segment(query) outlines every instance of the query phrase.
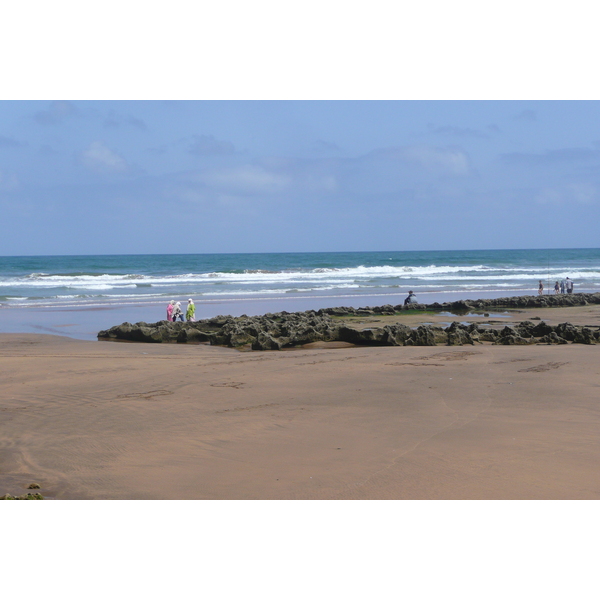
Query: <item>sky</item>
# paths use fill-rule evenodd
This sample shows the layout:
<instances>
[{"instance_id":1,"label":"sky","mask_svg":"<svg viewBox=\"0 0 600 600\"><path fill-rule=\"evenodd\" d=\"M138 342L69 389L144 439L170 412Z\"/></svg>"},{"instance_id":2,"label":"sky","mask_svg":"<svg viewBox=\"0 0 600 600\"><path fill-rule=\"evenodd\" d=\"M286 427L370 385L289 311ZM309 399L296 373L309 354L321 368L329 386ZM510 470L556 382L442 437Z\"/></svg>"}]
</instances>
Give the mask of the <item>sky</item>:
<instances>
[{"instance_id":1,"label":"sky","mask_svg":"<svg viewBox=\"0 0 600 600\"><path fill-rule=\"evenodd\" d=\"M1 255L419 250L569 247L597 247L600 210L600 104L596 101L242 101L130 101L0 101L0 204L7 227L0 241Z\"/></svg>"},{"instance_id":2,"label":"sky","mask_svg":"<svg viewBox=\"0 0 600 600\"><path fill-rule=\"evenodd\" d=\"M502 10L472 0L420 3L378 2L366 9L336 0L307 0L302 9L267 0L249 4L231 0L205 5L183 0L172 10L132 0L105 0L101 7L59 0L51 4L7 6L0 51L6 57L0 82L0 208L3 216L0 255L417 250L572 247L596 247L600 194L600 85L595 77L596 20L587 3L572 3L567 11L528 0L507 0Z\"/></svg>"}]
</instances>

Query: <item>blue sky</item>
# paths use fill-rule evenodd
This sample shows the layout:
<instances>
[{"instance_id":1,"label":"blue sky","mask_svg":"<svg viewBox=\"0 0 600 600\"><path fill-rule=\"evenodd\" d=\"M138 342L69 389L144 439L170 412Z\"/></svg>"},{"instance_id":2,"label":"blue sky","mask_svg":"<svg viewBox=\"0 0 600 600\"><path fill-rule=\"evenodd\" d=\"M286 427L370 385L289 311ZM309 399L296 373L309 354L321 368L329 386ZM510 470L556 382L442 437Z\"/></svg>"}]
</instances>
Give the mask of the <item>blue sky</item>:
<instances>
[{"instance_id":1,"label":"blue sky","mask_svg":"<svg viewBox=\"0 0 600 600\"><path fill-rule=\"evenodd\" d=\"M556 247L597 247L600 191L600 103L590 101L0 101L0 203L7 227L0 241L0 254L35 254L168 253L387 250Z\"/></svg>"}]
</instances>

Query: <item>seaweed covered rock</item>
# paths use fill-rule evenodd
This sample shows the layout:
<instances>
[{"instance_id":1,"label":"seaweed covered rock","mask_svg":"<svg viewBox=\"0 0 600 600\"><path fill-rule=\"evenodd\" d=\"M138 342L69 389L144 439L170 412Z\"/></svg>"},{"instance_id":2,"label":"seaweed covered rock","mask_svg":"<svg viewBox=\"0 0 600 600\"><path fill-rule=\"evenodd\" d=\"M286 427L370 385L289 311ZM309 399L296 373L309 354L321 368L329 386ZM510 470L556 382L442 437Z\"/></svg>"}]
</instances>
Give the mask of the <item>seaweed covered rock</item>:
<instances>
[{"instance_id":1,"label":"seaweed covered rock","mask_svg":"<svg viewBox=\"0 0 600 600\"><path fill-rule=\"evenodd\" d=\"M557 325L554 329L558 336L559 336L566 340L570 341L574 341L577 333L577 328L570 323L566 322L565 323L561 323Z\"/></svg>"},{"instance_id":2,"label":"seaweed covered rock","mask_svg":"<svg viewBox=\"0 0 600 600\"><path fill-rule=\"evenodd\" d=\"M446 329L447 337L447 345L460 345L469 344L473 345L474 343L473 339L470 334L467 326L461 324L455 321Z\"/></svg>"},{"instance_id":3,"label":"seaweed covered rock","mask_svg":"<svg viewBox=\"0 0 600 600\"><path fill-rule=\"evenodd\" d=\"M551 332L539 338L539 343L552 344L568 344L567 340L563 339L563 338L558 336L556 332L552 331Z\"/></svg>"},{"instance_id":4,"label":"seaweed covered rock","mask_svg":"<svg viewBox=\"0 0 600 600\"><path fill-rule=\"evenodd\" d=\"M483 342L490 342L495 343L499 335L498 331L494 329L489 328L487 329L483 329L478 332L478 341Z\"/></svg>"},{"instance_id":5,"label":"seaweed covered rock","mask_svg":"<svg viewBox=\"0 0 600 600\"><path fill-rule=\"evenodd\" d=\"M183 323L171 323L167 321L162 321L151 324L140 322L133 324L126 322L120 325L114 326L107 330L100 331L98 334L98 339L104 339L123 340L152 343L175 342L182 328Z\"/></svg>"},{"instance_id":6,"label":"seaweed covered rock","mask_svg":"<svg viewBox=\"0 0 600 600\"><path fill-rule=\"evenodd\" d=\"M444 328L430 324L429 329L433 333L436 345L439 344L447 344L448 340L448 336L447 332Z\"/></svg>"},{"instance_id":7,"label":"seaweed covered rock","mask_svg":"<svg viewBox=\"0 0 600 600\"><path fill-rule=\"evenodd\" d=\"M534 323L528 320L526 320L515 326L515 330L520 336L529 338L534 337L533 333L536 327Z\"/></svg>"},{"instance_id":8,"label":"seaweed covered rock","mask_svg":"<svg viewBox=\"0 0 600 600\"><path fill-rule=\"evenodd\" d=\"M401 346L406 345L406 341L412 336L413 330L409 327L403 324L386 325L383 329L386 335L386 339L389 345L396 346Z\"/></svg>"},{"instance_id":9,"label":"seaweed covered rock","mask_svg":"<svg viewBox=\"0 0 600 600\"><path fill-rule=\"evenodd\" d=\"M43 500L44 498L42 494L38 493L28 493L18 496L14 496L10 494L6 494L2 496L0 496L0 500Z\"/></svg>"},{"instance_id":10,"label":"seaweed covered rock","mask_svg":"<svg viewBox=\"0 0 600 600\"><path fill-rule=\"evenodd\" d=\"M582 327L577 329L575 336L572 343L585 344L595 344L596 340L594 332L591 328L586 327Z\"/></svg>"},{"instance_id":11,"label":"seaweed covered rock","mask_svg":"<svg viewBox=\"0 0 600 600\"><path fill-rule=\"evenodd\" d=\"M339 326L326 314L319 314L313 310L302 313L271 313L258 317L247 317L219 316L209 319L192 322L180 322L174 323L163 321L151 324L143 322L133 324L125 323L100 332L97 338L156 343L198 343L207 342L211 344L238 347L250 345L258 347L305 344L316 341L337 339L337 330ZM271 339L276 339L278 343L268 342L263 338L259 343L258 338L261 333L266 334Z\"/></svg>"},{"instance_id":12,"label":"seaweed covered rock","mask_svg":"<svg viewBox=\"0 0 600 600\"><path fill-rule=\"evenodd\" d=\"M200 343L209 342L215 337L214 333L205 332L195 328L187 328L181 330L178 335L176 339L177 343Z\"/></svg>"},{"instance_id":13,"label":"seaweed covered rock","mask_svg":"<svg viewBox=\"0 0 600 600\"><path fill-rule=\"evenodd\" d=\"M388 343L388 332L383 328L368 328L359 330L346 326L341 326L338 331L338 340L358 345L400 345L396 343Z\"/></svg>"},{"instance_id":14,"label":"seaweed covered rock","mask_svg":"<svg viewBox=\"0 0 600 600\"><path fill-rule=\"evenodd\" d=\"M317 313L320 314L324 314L332 316L336 316L340 317L345 316L354 316L356 313L356 309L352 307L333 307L331 308L320 309Z\"/></svg>"},{"instance_id":15,"label":"seaweed covered rock","mask_svg":"<svg viewBox=\"0 0 600 600\"><path fill-rule=\"evenodd\" d=\"M535 325L530 333L535 337L541 337L549 334L553 332L554 328L543 321L541 321Z\"/></svg>"},{"instance_id":16,"label":"seaweed covered rock","mask_svg":"<svg viewBox=\"0 0 600 600\"><path fill-rule=\"evenodd\" d=\"M266 332L260 332L255 340L252 344L252 350L279 350L290 343L290 338L277 338Z\"/></svg>"},{"instance_id":17,"label":"seaweed covered rock","mask_svg":"<svg viewBox=\"0 0 600 600\"><path fill-rule=\"evenodd\" d=\"M519 333L517 329L507 326L500 331L500 333L496 339L495 344L504 345L524 345L533 343L535 339L522 337Z\"/></svg>"},{"instance_id":18,"label":"seaweed covered rock","mask_svg":"<svg viewBox=\"0 0 600 600\"><path fill-rule=\"evenodd\" d=\"M420 325L413 333L411 338L413 345L418 346L436 346L436 336L431 326L427 325Z\"/></svg>"},{"instance_id":19,"label":"seaweed covered rock","mask_svg":"<svg viewBox=\"0 0 600 600\"><path fill-rule=\"evenodd\" d=\"M569 323L562 323L554 327L542 321L526 320L512 327L505 327L501 330L486 328L474 323L468 325L454 322L446 329L430 324L413 329L402 323L389 324L382 327L359 329L339 320L345 316L354 317L361 315L390 315L408 310L428 310L461 312L499 307L549 306L600 304L600 294L574 294L569 297L562 295L539 297L531 296L474 301L470 300L439 304L387 305L355 309L344 307L289 313L285 311L250 317L244 315L237 317L222 315L194 322L125 323L100 332L97 337L102 340L122 340L149 343L207 343L243 349L270 350L303 345L318 341L342 341L360 345L385 346L430 346L439 344L460 345L489 342L497 344L510 345L538 343L567 343L594 344L600 342L600 328L575 326Z\"/></svg>"},{"instance_id":20,"label":"seaweed covered rock","mask_svg":"<svg viewBox=\"0 0 600 600\"><path fill-rule=\"evenodd\" d=\"M457 315L463 315L469 313L474 308L472 302L468 300L466 301L461 300L450 303L448 307L449 311Z\"/></svg>"}]
</instances>

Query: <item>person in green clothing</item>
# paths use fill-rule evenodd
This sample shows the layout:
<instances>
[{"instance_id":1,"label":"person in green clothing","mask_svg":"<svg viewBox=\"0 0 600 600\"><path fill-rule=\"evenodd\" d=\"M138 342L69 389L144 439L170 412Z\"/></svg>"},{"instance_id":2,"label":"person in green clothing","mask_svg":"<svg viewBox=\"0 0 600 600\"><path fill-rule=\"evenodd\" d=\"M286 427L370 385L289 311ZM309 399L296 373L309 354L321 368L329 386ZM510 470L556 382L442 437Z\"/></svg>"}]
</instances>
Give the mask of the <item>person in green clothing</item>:
<instances>
[{"instance_id":1,"label":"person in green clothing","mask_svg":"<svg viewBox=\"0 0 600 600\"><path fill-rule=\"evenodd\" d=\"M195 321L195 306L192 299L190 299L192 298L188 299L188 305L186 311L186 320L189 321Z\"/></svg>"}]
</instances>

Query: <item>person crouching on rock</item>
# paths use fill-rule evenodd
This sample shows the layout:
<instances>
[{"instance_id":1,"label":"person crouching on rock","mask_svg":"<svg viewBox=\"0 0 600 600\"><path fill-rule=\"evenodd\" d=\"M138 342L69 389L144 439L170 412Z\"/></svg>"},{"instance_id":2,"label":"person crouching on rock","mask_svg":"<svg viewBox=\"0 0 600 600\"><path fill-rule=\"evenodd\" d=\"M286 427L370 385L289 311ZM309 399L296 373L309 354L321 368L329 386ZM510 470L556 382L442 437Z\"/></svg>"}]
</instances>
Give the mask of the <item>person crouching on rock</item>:
<instances>
[{"instance_id":1,"label":"person crouching on rock","mask_svg":"<svg viewBox=\"0 0 600 600\"><path fill-rule=\"evenodd\" d=\"M178 317L182 321L184 321L184 318L183 313L181 309L180 302L177 302L175 305L172 316L173 318L173 322L176 322Z\"/></svg>"},{"instance_id":2,"label":"person crouching on rock","mask_svg":"<svg viewBox=\"0 0 600 600\"><path fill-rule=\"evenodd\" d=\"M409 291L409 295L407 297L404 302L404 305L414 304L418 303L418 301L413 291Z\"/></svg>"},{"instance_id":3,"label":"person crouching on rock","mask_svg":"<svg viewBox=\"0 0 600 600\"><path fill-rule=\"evenodd\" d=\"M188 305L186 311L186 319L189 323L195 321L195 306L192 299L190 299L192 298L188 299Z\"/></svg>"},{"instance_id":4,"label":"person crouching on rock","mask_svg":"<svg viewBox=\"0 0 600 600\"><path fill-rule=\"evenodd\" d=\"M173 300L172 299L167 307L167 321L172 321L173 319L173 317L172 317L175 304L175 301Z\"/></svg>"}]
</instances>

